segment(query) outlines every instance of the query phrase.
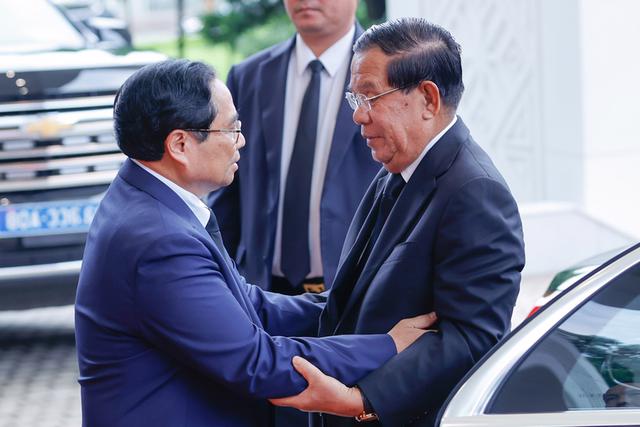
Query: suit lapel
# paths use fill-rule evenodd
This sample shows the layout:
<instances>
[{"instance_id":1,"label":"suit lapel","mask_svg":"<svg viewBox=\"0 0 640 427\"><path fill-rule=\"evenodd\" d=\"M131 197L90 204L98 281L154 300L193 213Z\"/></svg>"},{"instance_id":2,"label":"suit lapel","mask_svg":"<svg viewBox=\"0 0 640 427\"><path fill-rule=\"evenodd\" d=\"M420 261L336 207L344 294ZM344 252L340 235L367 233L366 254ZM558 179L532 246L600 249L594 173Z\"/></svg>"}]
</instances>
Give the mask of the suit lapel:
<instances>
[{"instance_id":1,"label":"suit lapel","mask_svg":"<svg viewBox=\"0 0 640 427\"><path fill-rule=\"evenodd\" d=\"M295 42L295 37L288 42L277 46L270 57L260 65L256 77L260 83L258 100L261 111L262 130L264 138L266 163L269 177L270 191L275 191L275 195L279 194L281 152L283 133L283 124L287 75L289 59ZM268 206L269 211L276 209L278 196L269 199L274 202L272 206Z\"/></svg>"},{"instance_id":2,"label":"suit lapel","mask_svg":"<svg viewBox=\"0 0 640 427\"><path fill-rule=\"evenodd\" d=\"M145 171L128 158L123 165L119 172L119 176L130 184L145 192L158 201L177 214L180 219L184 221L186 229L190 228L203 237L203 239L210 241L220 263L221 274L224 274L223 269L228 269L236 280L242 280L238 278L239 275L228 260L231 259L223 252L225 248L218 248L209 234L186 204L175 192L149 173ZM253 310L249 308L250 303L246 302L246 296L235 283L227 283L228 288L245 311L254 321L259 321Z\"/></svg>"},{"instance_id":3,"label":"suit lapel","mask_svg":"<svg viewBox=\"0 0 640 427\"><path fill-rule=\"evenodd\" d=\"M357 211L345 239L343 252L341 256L340 268L342 264L348 264L351 259L356 257L356 262L359 254L364 248L364 244L368 241L368 228L372 228L375 218L375 214L374 206L384 188L385 178L387 174L383 169L372 181L370 188L365 195L360 207Z\"/></svg>"},{"instance_id":4,"label":"suit lapel","mask_svg":"<svg viewBox=\"0 0 640 427\"><path fill-rule=\"evenodd\" d=\"M345 306L353 286L358 261L367 243L376 218L376 204L384 186L386 171L382 170L373 181L353 219L352 223L345 239L343 251L340 258L340 263L337 268L337 273L331 288L330 298L322 315L320 335L326 335L331 333L334 326L338 322L340 313L345 311L340 308Z\"/></svg>"},{"instance_id":5,"label":"suit lapel","mask_svg":"<svg viewBox=\"0 0 640 427\"><path fill-rule=\"evenodd\" d=\"M344 312L348 313L361 298L381 265L395 247L410 231L419 219L435 187L435 180L432 178L418 186L414 185L410 187L408 182L390 213L370 254L354 287ZM411 182L415 183L412 176Z\"/></svg>"},{"instance_id":6,"label":"suit lapel","mask_svg":"<svg viewBox=\"0 0 640 427\"><path fill-rule=\"evenodd\" d=\"M468 130L459 117L457 122L425 156L400 195L387 220L352 291L340 321L341 322L363 296L381 265L387 259L394 247L403 241L410 233L422 216L437 186L437 178L450 168L468 135ZM339 322L335 329L341 327Z\"/></svg>"}]
</instances>

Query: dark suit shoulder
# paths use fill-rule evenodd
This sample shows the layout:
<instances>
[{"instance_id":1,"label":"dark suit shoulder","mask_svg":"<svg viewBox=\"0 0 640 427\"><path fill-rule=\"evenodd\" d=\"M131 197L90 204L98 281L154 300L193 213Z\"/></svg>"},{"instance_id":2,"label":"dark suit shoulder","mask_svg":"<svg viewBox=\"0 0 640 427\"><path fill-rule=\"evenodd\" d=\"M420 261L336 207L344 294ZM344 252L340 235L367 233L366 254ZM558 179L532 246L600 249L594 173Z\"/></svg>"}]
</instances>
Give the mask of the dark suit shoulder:
<instances>
[{"instance_id":1,"label":"dark suit shoulder","mask_svg":"<svg viewBox=\"0 0 640 427\"><path fill-rule=\"evenodd\" d=\"M276 56L285 54L291 46L293 41L290 37L289 39L255 53L232 67L232 72L238 76L242 76L246 73L250 73L255 72L261 63Z\"/></svg>"},{"instance_id":2,"label":"dark suit shoulder","mask_svg":"<svg viewBox=\"0 0 640 427\"><path fill-rule=\"evenodd\" d=\"M161 237L169 234L186 233L194 236L198 234L193 225L155 198L118 177L114 181L102 202L97 215L106 224L100 230L112 234L115 241L128 247L133 251L146 245L151 245ZM179 203L183 203L180 199Z\"/></svg>"},{"instance_id":3,"label":"dark suit shoulder","mask_svg":"<svg viewBox=\"0 0 640 427\"><path fill-rule=\"evenodd\" d=\"M456 159L451 166L451 170L444 176L448 178L452 178L460 185L476 179L483 178L499 183L508 188L506 183L503 177L489 156L481 146L475 142L469 134L467 139L462 143Z\"/></svg>"},{"instance_id":4,"label":"dark suit shoulder","mask_svg":"<svg viewBox=\"0 0 640 427\"><path fill-rule=\"evenodd\" d=\"M232 67L229 72L227 79L227 85L232 94L236 106L241 114L246 113L244 110L250 110L254 108L253 103L261 87L272 84L269 80L278 76L270 75L261 75L261 66L273 60L284 61L288 61L288 53L293 42L292 38L261 51L253 55Z\"/></svg>"}]
</instances>

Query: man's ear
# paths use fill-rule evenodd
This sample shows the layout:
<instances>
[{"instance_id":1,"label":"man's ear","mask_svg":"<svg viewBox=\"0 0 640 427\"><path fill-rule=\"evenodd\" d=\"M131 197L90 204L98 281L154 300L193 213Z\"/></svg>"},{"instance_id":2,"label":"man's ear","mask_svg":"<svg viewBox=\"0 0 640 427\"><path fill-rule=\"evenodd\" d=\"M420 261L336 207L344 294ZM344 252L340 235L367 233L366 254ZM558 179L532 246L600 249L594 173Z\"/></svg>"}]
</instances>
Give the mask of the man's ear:
<instances>
[{"instance_id":1,"label":"man's ear","mask_svg":"<svg viewBox=\"0 0 640 427\"><path fill-rule=\"evenodd\" d=\"M186 154L187 148L187 140L190 136L186 131L178 129L171 131L164 141L165 150L165 154L169 156L174 161L186 166L187 162L187 158Z\"/></svg>"},{"instance_id":2,"label":"man's ear","mask_svg":"<svg viewBox=\"0 0 640 427\"><path fill-rule=\"evenodd\" d=\"M434 118L440 112L441 106L441 99L439 89L437 85L434 82L427 80L421 82L418 88L425 101L425 107L422 116L425 120Z\"/></svg>"}]
</instances>

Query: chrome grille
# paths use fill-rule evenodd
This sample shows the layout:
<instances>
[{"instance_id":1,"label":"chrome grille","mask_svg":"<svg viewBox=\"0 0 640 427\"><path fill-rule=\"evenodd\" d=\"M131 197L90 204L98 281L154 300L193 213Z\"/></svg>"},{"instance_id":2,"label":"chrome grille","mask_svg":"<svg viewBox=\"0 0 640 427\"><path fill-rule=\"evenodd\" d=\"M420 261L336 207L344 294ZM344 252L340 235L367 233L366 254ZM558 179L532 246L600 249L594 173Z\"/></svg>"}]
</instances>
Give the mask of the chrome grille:
<instances>
[{"instance_id":1,"label":"chrome grille","mask_svg":"<svg viewBox=\"0 0 640 427\"><path fill-rule=\"evenodd\" d=\"M108 184L115 176L125 157L118 149L112 130L112 97L99 97L104 103L99 107L95 105L95 99L90 109L78 110L78 100L73 100L66 104L60 100L53 103L22 103L22 110L30 113L5 115L0 118L0 194L49 189L68 188L90 185ZM42 111L44 106L55 106L56 110ZM6 111L6 105L0 105L0 111Z\"/></svg>"}]
</instances>

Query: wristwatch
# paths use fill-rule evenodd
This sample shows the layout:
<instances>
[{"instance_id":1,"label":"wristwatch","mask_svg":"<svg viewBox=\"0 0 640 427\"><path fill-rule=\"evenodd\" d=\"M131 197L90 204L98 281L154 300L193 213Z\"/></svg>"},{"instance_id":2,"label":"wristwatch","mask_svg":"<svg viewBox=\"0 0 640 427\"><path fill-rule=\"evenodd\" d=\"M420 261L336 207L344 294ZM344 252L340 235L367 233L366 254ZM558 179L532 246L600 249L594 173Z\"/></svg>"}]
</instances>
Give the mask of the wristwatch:
<instances>
[{"instance_id":1,"label":"wristwatch","mask_svg":"<svg viewBox=\"0 0 640 427\"><path fill-rule=\"evenodd\" d=\"M367 422L376 421L379 419L377 413L375 413L370 402L360 388L356 384L356 386L360 391L362 399L363 405L363 412L355 417L356 422Z\"/></svg>"},{"instance_id":2,"label":"wristwatch","mask_svg":"<svg viewBox=\"0 0 640 427\"><path fill-rule=\"evenodd\" d=\"M356 422L369 422L378 420L378 416L375 412L371 412L369 413L365 410L360 414L355 417Z\"/></svg>"}]
</instances>

